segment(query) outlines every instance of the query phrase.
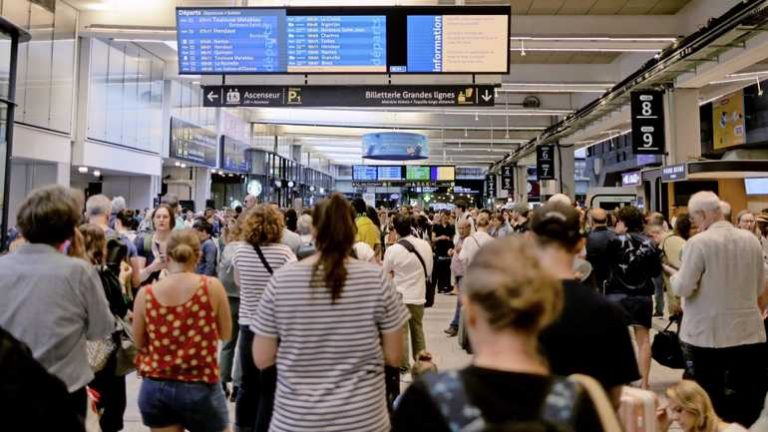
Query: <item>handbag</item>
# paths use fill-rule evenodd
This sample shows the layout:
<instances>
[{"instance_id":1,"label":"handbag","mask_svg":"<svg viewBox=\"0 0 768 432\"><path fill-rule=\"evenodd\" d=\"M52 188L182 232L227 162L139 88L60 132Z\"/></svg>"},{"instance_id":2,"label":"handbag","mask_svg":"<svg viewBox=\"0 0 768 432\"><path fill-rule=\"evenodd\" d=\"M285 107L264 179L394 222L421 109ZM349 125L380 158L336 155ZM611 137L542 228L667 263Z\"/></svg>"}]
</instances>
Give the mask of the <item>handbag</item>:
<instances>
[{"instance_id":1,"label":"handbag","mask_svg":"<svg viewBox=\"0 0 768 432\"><path fill-rule=\"evenodd\" d=\"M104 339L96 341L86 341L86 349L88 362L93 372L97 372L103 369L106 365L112 353L116 348L111 336Z\"/></svg>"},{"instance_id":2,"label":"handbag","mask_svg":"<svg viewBox=\"0 0 768 432\"><path fill-rule=\"evenodd\" d=\"M665 328L655 335L653 341L651 348L652 354L652 358L660 364L673 369L685 369L685 361L681 344L679 337L680 324L677 319L671 319ZM670 330L672 323L677 323L677 331Z\"/></svg>"},{"instance_id":3,"label":"handbag","mask_svg":"<svg viewBox=\"0 0 768 432\"><path fill-rule=\"evenodd\" d=\"M125 321L119 317L115 317L117 323L119 335L119 344L117 347L116 358L117 360L115 374L117 376L124 376L136 370L135 360L139 350L135 347L133 328Z\"/></svg>"}]
</instances>

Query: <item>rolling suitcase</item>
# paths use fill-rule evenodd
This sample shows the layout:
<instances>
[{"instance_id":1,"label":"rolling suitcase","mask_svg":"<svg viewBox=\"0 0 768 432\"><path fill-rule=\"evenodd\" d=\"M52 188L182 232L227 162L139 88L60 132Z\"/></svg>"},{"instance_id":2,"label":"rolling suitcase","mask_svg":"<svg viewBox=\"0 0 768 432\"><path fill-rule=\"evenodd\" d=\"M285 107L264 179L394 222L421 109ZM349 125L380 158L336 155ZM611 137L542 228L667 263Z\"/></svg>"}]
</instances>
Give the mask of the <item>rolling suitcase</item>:
<instances>
[{"instance_id":1,"label":"rolling suitcase","mask_svg":"<svg viewBox=\"0 0 768 432\"><path fill-rule=\"evenodd\" d=\"M657 432L657 422L656 411L658 404L657 396L651 391L625 386L622 392L619 413L619 417L625 432Z\"/></svg>"}]
</instances>

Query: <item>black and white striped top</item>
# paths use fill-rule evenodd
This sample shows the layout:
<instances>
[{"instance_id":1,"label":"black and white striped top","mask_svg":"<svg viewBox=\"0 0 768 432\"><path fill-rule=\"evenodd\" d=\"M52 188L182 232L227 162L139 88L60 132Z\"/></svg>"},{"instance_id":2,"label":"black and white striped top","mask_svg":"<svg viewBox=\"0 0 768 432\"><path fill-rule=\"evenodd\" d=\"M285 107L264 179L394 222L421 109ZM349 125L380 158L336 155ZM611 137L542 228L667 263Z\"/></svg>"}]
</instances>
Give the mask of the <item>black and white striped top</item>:
<instances>
[{"instance_id":1,"label":"black and white striped top","mask_svg":"<svg viewBox=\"0 0 768 432\"><path fill-rule=\"evenodd\" d=\"M239 275L240 283L240 303L238 324L247 326L251 325L263 293L272 275L267 271L253 247L248 242L243 242L235 251L232 261ZM281 244L272 244L260 246L266 260L274 272L287 263L296 261L296 257L288 246Z\"/></svg>"},{"instance_id":2,"label":"black and white striped top","mask_svg":"<svg viewBox=\"0 0 768 432\"><path fill-rule=\"evenodd\" d=\"M384 359L381 343L381 333L399 329L407 322L409 315L394 287L378 265L350 259L347 264L348 277L340 298L332 305L330 293L323 287L311 288L312 264L304 261L288 265L276 273L267 286L251 329L256 335L280 338L277 357L278 381L270 431L300 432L305 431L388 431L390 427L385 400Z\"/></svg>"}]
</instances>

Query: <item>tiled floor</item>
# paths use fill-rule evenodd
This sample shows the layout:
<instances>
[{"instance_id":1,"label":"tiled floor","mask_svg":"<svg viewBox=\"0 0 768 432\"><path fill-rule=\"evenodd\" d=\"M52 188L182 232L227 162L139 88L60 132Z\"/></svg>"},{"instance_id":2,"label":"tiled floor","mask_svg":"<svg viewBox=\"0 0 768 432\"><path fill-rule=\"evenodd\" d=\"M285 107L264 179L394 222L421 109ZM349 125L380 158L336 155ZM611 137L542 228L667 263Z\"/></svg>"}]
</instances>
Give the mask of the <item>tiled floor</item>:
<instances>
[{"instance_id":1,"label":"tiled floor","mask_svg":"<svg viewBox=\"0 0 768 432\"><path fill-rule=\"evenodd\" d=\"M443 295L438 295L435 307L426 310L424 324L427 341L427 348L433 355L440 370L454 369L466 366L471 358L458 346L456 338L449 338L443 332L452 318L454 312L456 297ZM125 431L132 432L144 431L149 430L142 425L137 403L140 381L134 374L128 377L128 405L125 416ZM653 391L662 392L664 388L680 379L681 371L672 370L661 366L653 362L651 374L651 383ZM654 326L658 329L663 327L663 322L655 319ZM233 405L230 403L230 416L234 419Z\"/></svg>"}]
</instances>

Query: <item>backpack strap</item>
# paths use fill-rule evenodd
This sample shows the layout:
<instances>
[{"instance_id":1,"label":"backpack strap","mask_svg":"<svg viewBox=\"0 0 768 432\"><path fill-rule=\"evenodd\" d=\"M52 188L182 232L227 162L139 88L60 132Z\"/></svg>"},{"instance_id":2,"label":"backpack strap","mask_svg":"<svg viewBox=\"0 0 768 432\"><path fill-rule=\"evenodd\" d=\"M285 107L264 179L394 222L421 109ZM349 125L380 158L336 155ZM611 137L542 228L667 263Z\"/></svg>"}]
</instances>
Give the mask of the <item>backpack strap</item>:
<instances>
[{"instance_id":1,"label":"backpack strap","mask_svg":"<svg viewBox=\"0 0 768 432\"><path fill-rule=\"evenodd\" d=\"M480 410L469 401L464 384L457 370L443 373L429 373L423 376L430 396L448 424L450 430L458 432L474 432L485 431L488 426ZM576 418L576 410L580 396L583 392L581 385L578 381L557 377L554 381L542 405L540 418L542 422L554 425L574 425Z\"/></svg>"},{"instance_id":2,"label":"backpack strap","mask_svg":"<svg viewBox=\"0 0 768 432\"><path fill-rule=\"evenodd\" d=\"M253 245L253 247L263 265L270 275L274 273L272 268L269 264L264 255L259 245Z\"/></svg>"},{"instance_id":3,"label":"backpack strap","mask_svg":"<svg viewBox=\"0 0 768 432\"><path fill-rule=\"evenodd\" d=\"M415 254L419 261L422 267L427 281L431 280L428 274L426 265L422 257L411 243L404 239L398 240L398 244L405 248L410 253Z\"/></svg>"}]
</instances>

